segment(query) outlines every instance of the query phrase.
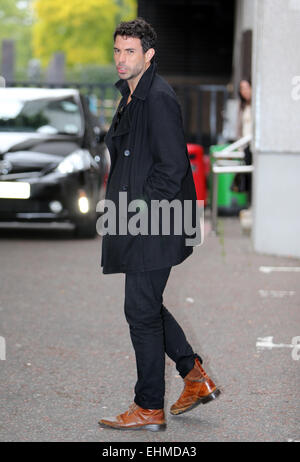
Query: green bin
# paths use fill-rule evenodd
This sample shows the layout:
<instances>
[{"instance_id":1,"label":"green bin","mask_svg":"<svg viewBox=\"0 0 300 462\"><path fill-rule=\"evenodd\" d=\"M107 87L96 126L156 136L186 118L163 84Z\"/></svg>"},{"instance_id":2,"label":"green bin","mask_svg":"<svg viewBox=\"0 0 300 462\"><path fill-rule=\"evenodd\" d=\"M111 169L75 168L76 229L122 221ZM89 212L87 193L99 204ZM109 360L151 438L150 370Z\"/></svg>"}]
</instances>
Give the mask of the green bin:
<instances>
[{"instance_id":1,"label":"green bin","mask_svg":"<svg viewBox=\"0 0 300 462\"><path fill-rule=\"evenodd\" d=\"M218 196L217 200L218 212L221 215L236 215L243 209L248 208L248 194L244 192L242 193L235 192L230 190L235 174L236 173L222 173L217 175L218 181ZM223 145L214 145L210 147L210 157L211 171L209 177L209 199L211 205L212 203L212 167L214 160L213 153L219 152L229 145L227 144Z\"/></svg>"}]
</instances>

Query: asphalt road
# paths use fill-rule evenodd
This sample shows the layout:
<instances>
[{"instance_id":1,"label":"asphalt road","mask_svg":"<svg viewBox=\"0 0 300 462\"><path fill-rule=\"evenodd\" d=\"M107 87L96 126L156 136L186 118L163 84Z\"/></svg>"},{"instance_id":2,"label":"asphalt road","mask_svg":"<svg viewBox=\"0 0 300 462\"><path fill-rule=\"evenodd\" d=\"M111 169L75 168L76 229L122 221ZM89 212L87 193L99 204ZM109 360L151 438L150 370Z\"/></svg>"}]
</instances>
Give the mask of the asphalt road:
<instances>
[{"instance_id":1,"label":"asphalt road","mask_svg":"<svg viewBox=\"0 0 300 462\"><path fill-rule=\"evenodd\" d=\"M191 344L204 359L204 367L224 392L219 399L181 416L171 416L169 409L182 390L183 383L170 359L166 364L166 401L167 430L162 433L117 431L100 428L97 423L101 417L115 415L126 410L132 401L136 375L135 360L123 309L124 274L103 275L100 266L101 237L91 240L73 239L69 232L24 231L0 231L1 278L0 283L0 336L6 347L6 359L0 360L1 390L1 404L0 441L6 441L183 442L230 441L300 441L300 360L292 359L292 339L300 334L300 272L260 271L261 266L280 267L300 267L300 260L254 254L249 236L243 235L237 219L225 218L220 221L221 236L207 235L203 244L183 264L173 268L164 295L164 303L182 325ZM258 338L269 344L269 349L257 349Z\"/></svg>"}]
</instances>

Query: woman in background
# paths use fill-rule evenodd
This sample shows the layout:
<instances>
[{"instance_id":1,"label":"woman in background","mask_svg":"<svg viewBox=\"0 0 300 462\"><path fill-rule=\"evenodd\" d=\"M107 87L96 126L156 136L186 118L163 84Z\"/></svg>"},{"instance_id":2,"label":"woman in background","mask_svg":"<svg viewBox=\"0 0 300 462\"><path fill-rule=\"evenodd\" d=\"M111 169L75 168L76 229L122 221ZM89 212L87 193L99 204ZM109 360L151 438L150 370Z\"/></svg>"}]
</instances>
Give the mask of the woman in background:
<instances>
[{"instance_id":1,"label":"woman in background","mask_svg":"<svg viewBox=\"0 0 300 462\"><path fill-rule=\"evenodd\" d=\"M239 133L240 137L243 137L252 134L252 112L251 108L252 92L252 88L250 79L245 79L240 81L239 94L241 102L240 108L239 129Z\"/></svg>"},{"instance_id":2,"label":"woman in background","mask_svg":"<svg viewBox=\"0 0 300 462\"><path fill-rule=\"evenodd\" d=\"M252 88L250 79L244 79L240 81L239 91L240 103L239 121L238 128L238 139L252 134L252 111L251 107L252 93ZM248 197L249 207L251 207L251 202L252 196L251 192L252 186L252 174L237 174L234 179L231 189L237 192L248 192ZM252 153L249 145L244 149L245 157L245 165L252 165Z\"/></svg>"}]
</instances>

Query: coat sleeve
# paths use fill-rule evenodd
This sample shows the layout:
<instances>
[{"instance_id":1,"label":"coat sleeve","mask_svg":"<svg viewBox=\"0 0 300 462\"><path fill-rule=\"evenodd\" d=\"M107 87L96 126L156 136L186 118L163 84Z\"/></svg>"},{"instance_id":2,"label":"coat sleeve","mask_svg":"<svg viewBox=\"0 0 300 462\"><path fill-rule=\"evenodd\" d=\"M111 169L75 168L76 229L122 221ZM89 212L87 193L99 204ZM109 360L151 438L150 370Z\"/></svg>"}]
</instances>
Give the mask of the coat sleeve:
<instances>
[{"instance_id":1,"label":"coat sleeve","mask_svg":"<svg viewBox=\"0 0 300 462\"><path fill-rule=\"evenodd\" d=\"M144 184L144 194L147 200L163 200L161 199L173 200L181 189L182 182L188 171L189 163L186 144L183 129L181 110L179 104L175 98L165 92L159 92L149 102L149 106L148 133L151 151L153 158L153 166Z\"/></svg>"}]
</instances>

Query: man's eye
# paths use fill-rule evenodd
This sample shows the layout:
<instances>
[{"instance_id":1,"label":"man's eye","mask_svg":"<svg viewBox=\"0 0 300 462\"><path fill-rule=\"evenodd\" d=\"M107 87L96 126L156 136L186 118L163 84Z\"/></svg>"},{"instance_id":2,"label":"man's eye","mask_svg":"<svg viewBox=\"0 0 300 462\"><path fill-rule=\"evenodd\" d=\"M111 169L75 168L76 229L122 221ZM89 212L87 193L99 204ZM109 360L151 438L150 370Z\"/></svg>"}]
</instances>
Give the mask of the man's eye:
<instances>
[{"instance_id":1,"label":"man's eye","mask_svg":"<svg viewBox=\"0 0 300 462\"><path fill-rule=\"evenodd\" d=\"M134 52L134 50L128 50L128 51L129 54L133 54Z\"/></svg>"}]
</instances>

